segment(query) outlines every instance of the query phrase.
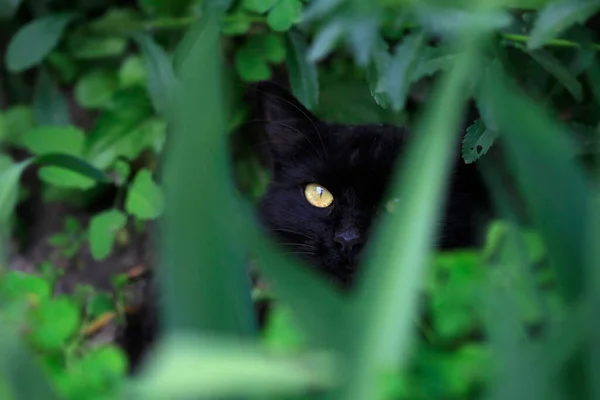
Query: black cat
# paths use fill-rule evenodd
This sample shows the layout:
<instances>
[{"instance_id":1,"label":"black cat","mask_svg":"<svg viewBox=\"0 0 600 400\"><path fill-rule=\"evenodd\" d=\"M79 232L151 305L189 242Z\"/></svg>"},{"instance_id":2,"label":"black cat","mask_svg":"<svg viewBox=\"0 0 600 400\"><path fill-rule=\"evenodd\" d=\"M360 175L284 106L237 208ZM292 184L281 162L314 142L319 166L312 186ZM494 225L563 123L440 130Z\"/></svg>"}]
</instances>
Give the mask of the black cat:
<instances>
[{"instance_id":1,"label":"black cat","mask_svg":"<svg viewBox=\"0 0 600 400\"><path fill-rule=\"evenodd\" d=\"M318 119L286 90L270 82L262 82L256 86L262 115L265 119L264 130L271 160L272 180L260 204L260 214L265 224L283 245L344 285L350 284L377 216L386 205L384 201L389 180L398 158L402 156L409 133L405 128L386 125L344 125L327 123ZM474 166L465 164L457 155L443 219L440 223L438 246L442 249L472 246L476 244L483 221L488 209L488 200L480 177Z\"/></svg>"},{"instance_id":2,"label":"black cat","mask_svg":"<svg viewBox=\"0 0 600 400\"><path fill-rule=\"evenodd\" d=\"M351 285L374 222L382 209L390 175L403 151L409 134L406 128L382 125L348 125L328 123L317 118L286 90L271 82L260 82L250 92L256 119L262 122L258 131L262 133L269 167L272 173L272 180L259 204L259 216L265 227L278 242L344 287ZM438 245L442 250L477 245L482 219L487 213L489 202L478 173L473 165L464 164L457 155L443 218L440 222ZM153 294L143 309L130 317L119 340L135 366L155 337L157 326ZM403 207L400 202L394 207Z\"/></svg>"}]
</instances>

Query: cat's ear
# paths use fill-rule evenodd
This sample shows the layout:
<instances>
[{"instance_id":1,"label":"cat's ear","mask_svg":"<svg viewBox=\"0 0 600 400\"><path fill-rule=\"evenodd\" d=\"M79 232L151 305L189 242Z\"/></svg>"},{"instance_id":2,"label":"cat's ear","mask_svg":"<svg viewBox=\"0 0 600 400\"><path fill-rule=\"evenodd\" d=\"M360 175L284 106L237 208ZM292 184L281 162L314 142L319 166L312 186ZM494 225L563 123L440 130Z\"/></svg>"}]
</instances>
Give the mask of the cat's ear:
<instances>
[{"instance_id":1,"label":"cat's ear","mask_svg":"<svg viewBox=\"0 0 600 400\"><path fill-rule=\"evenodd\" d=\"M318 119L288 91L282 87L270 81L262 81L255 85L256 94L259 100L262 117L265 122L264 126L270 148L273 153L284 154L297 149L301 146L305 145L308 138L318 132Z\"/></svg>"}]
</instances>

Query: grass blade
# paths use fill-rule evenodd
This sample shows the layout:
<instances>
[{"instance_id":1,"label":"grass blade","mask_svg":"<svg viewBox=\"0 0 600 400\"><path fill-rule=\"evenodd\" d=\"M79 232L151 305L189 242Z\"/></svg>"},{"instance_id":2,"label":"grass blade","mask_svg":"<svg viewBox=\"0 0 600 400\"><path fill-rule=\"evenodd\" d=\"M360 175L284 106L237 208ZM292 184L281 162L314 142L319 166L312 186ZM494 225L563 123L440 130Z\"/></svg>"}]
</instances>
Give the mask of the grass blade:
<instances>
[{"instance_id":1,"label":"grass blade","mask_svg":"<svg viewBox=\"0 0 600 400\"><path fill-rule=\"evenodd\" d=\"M403 158L401 173L397 178L393 190L404 206L399 211L383 223L374 238L376 246L365 271L364 283L357 294L357 305L354 311L356 344L352 351L350 378L344 399L371 399L376 387L378 373L387 368L395 368L403 365L407 358L418 309L417 301L430 251L433 245L437 217L440 213L454 149L454 141L460 118L460 113L466 101L465 87L477 61L476 51L478 38L464 43L464 50L458 57L453 69L445 76L438 92L416 130L414 138Z\"/></svg>"},{"instance_id":2,"label":"grass blade","mask_svg":"<svg viewBox=\"0 0 600 400\"><path fill-rule=\"evenodd\" d=\"M195 40L187 57L181 67L181 78L185 83L176 102L177 117L172 120L174 132L166 158L163 178L167 205L163 227L164 241L163 267L159 269L159 281L162 285L164 321L168 332L183 329L202 330L237 335L254 334L255 327L246 262L246 250L240 243L244 242L244 230L240 222L241 212L236 208L234 190L231 182L228 165L221 83L217 16L207 15L205 29Z\"/></svg>"}]
</instances>

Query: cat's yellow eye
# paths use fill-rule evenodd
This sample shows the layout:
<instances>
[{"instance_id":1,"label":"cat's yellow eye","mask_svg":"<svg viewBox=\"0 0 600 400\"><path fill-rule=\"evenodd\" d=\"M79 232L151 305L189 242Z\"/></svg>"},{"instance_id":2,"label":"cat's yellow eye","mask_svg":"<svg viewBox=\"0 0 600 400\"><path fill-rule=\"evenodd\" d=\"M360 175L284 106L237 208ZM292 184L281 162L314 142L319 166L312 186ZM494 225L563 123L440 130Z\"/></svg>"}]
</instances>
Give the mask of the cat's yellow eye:
<instances>
[{"instance_id":1,"label":"cat's yellow eye","mask_svg":"<svg viewBox=\"0 0 600 400\"><path fill-rule=\"evenodd\" d=\"M325 208L331 205L334 199L332 194L325 188L319 184L311 183L306 186L304 193L307 200L310 204L316 207L321 208Z\"/></svg>"},{"instance_id":2,"label":"cat's yellow eye","mask_svg":"<svg viewBox=\"0 0 600 400\"><path fill-rule=\"evenodd\" d=\"M395 213L399 200L398 198L393 198L388 201L385 206L386 211L391 214Z\"/></svg>"}]
</instances>

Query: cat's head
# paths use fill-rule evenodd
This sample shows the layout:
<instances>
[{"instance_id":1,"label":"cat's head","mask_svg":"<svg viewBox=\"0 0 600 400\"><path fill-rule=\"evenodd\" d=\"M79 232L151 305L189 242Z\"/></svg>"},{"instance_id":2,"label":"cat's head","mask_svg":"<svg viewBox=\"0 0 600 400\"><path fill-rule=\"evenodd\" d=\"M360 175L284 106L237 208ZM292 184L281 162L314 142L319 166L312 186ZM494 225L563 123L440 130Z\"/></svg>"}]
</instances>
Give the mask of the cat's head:
<instances>
[{"instance_id":1,"label":"cat's head","mask_svg":"<svg viewBox=\"0 0 600 400\"><path fill-rule=\"evenodd\" d=\"M348 283L352 278L374 222L383 202L390 177L406 136L404 129L391 126L373 125L337 125L321 121L287 91L269 82L264 82L257 85L256 89L260 94L267 146L271 156L272 180L260 204L261 216L265 224L289 253L296 254L343 283Z\"/></svg>"}]
</instances>

